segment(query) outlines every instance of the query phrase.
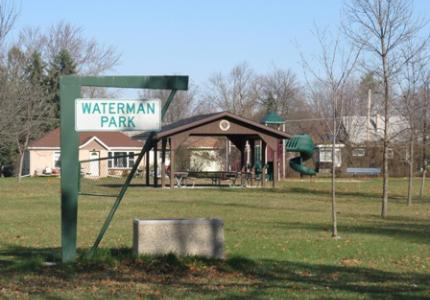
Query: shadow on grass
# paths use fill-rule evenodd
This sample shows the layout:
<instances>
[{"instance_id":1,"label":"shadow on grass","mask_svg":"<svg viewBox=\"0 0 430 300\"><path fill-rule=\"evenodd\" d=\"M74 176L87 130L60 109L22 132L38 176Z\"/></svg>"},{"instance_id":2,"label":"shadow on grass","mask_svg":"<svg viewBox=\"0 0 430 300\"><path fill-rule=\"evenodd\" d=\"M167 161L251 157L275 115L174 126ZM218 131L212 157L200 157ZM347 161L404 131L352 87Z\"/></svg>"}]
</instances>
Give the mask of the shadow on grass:
<instances>
[{"instance_id":1,"label":"shadow on grass","mask_svg":"<svg viewBox=\"0 0 430 300\"><path fill-rule=\"evenodd\" d=\"M282 210L290 211L311 212L321 212L321 209L309 208L299 208L289 207L269 206L264 204L264 202L260 202L263 204L251 204L244 201L240 202L220 202L209 200L191 200L187 201L181 200L163 200L163 203L180 204L189 205L192 203L197 203L200 205L204 204L205 205L223 207L242 209L275 210L277 211Z\"/></svg>"},{"instance_id":2,"label":"shadow on grass","mask_svg":"<svg viewBox=\"0 0 430 300\"><path fill-rule=\"evenodd\" d=\"M339 196L359 198L370 199L381 199L381 193L377 192L373 192L351 191L345 191L337 190L335 195ZM286 190L291 192L298 193L306 193L316 195L322 195L330 197L330 191L326 190L309 188L291 187L291 188ZM401 202L406 203L406 195L390 194L388 199ZM426 196L421 199L415 196L414 203L426 203L430 202L430 197Z\"/></svg>"},{"instance_id":3,"label":"shadow on grass","mask_svg":"<svg viewBox=\"0 0 430 300\"><path fill-rule=\"evenodd\" d=\"M154 283L165 293L172 293L176 298L175 289L189 295L194 294L233 299L245 299L295 295L314 295L320 299L336 297L346 298L351 297L355 298L360 297L375 299L430 299L430 274L388 272L362 267L349 267L333 265L315 264L291 261L281 261L265 259L251 260L244 257L232 257L225 260L216 260L194 257L179 258L173 255L132 258L130 249L102 249L94 259L88 260L81 258L74 264L60 264L58 254L60 249L46 248L30 248L10 246L0 251L0 282L12 281L15 289L25 291L28 278L31 278L31 284L39 286L38 293L43 295L49 291L50 285L62 286L66 289L76 287L75 285L90 286L104 280L126 285ZM55 266L44 266L43 261L57 261Z\"/></svg>"},{"instance_id":4,"label":"shadow on grass","mask_svg":"<svg viewBox=\"0 0 430 300\"><path fill-rule=\"evenodd\" d=\"M380 222L374 222L366 224L338 224L338 228L339 232L342 232L354 234L366 234L387 236L391 238L395 238L407 242L411 242L423 244L427 244L430 243L430 223L418 223L394 222L384 222L387 220L380 220ZM330 229L330 224L307 223L309 224L298 222L277 222L271 224L276 227L280 227L289 230L301 229L308 230L326 232Z\"/></svg>"},{"instance_id":5,"label":"shadow on grass","mask_svg":"<svg viewBox=\"0 0 430 300\"><path fill-rule=\"evenodd\" d=\"M269 188L242 189L243 192L268 193L297 193L305 195L312 195L319 196L330 197L330 190L326 189L320 189L313 186L309 186L309 188L299 187L291 187ZM343 191L338 189L335 195L339 196L359 198L366 199L380 199L382 194L378 192L348 191ZM406 195L400 195L394 193L389 196L389 200L400 201L404 201L406 204ZM414 203L426 203L430 202L430 195L426 195L421 199L417 196L414 197ZM238 190L230 189L220 189L220 191L225 192L233 192Z\"/></svg>"}]
</instances>

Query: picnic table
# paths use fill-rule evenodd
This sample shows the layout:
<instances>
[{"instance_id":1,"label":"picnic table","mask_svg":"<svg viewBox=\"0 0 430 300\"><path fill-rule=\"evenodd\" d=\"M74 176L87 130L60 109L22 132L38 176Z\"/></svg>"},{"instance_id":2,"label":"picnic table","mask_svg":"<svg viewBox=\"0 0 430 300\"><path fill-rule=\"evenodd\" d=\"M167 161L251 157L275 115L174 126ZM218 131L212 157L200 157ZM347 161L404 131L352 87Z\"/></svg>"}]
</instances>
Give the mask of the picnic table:
<instances>
[{"instance_id":1,"label":"picnic table","mask_svg":"<svg viewBox=\"0 0 430 300\"><path fill-rule=\"evenodd\" d=\"M189 173L187 172L174 172L174 179L175 177L177 187L182 187L182 185L185 179L188 177Z\"/></svg>"},{"instance_id":2,"label":"picnic table","mask_svg":"<svg viewBox=\"0 0 430 300\"><path fill-rule=\"evenodd\" d=\"M213 185L221 185L221 181L224 180L231 180L234 185L236 180L240 175L240 172L228 171L191 171L189 172L188 173L188 177L198 178L211 179L212 186Z\"/></svg>"}]
</instances>

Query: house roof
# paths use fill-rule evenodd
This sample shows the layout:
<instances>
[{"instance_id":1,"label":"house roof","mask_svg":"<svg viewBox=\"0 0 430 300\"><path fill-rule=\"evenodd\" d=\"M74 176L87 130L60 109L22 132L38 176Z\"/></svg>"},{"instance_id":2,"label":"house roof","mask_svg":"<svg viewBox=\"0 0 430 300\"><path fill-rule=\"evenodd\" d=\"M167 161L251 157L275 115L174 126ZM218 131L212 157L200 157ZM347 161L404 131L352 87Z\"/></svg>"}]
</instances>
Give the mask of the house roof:
<instances>
[{"instance_id":1,"label":"house roof","mask_svg":"<svg viewBox=\"0 0 430 300\"><path fill-rule=\"evenodd\" d=\"M80 139L79 146L83 145L95 138L101 142L108 147L117 148L129 148L142 147L142 142L138 141L132 139L126 135L120 132L81 132L80 135ZM60 148L60 129L58 128L49 132L43 136L41 138L30 143L29 148Z\"/></svg>"},{"instance_id":2,"label":"house roof","mask_svg":"<svg viewBox=\"0 0 430 300\"><path fill-rule=\"evenodd\" d=\"M375 142L383 140L384 132L385 120L383 116L379 115L374 115L369 118L365 116L346 116L342 118L343 124L349 141L354 144L359 144L367 142ZM409 126L407 121L404 117L395 115L390 117L388 135L389 139L398 142L405 141L408 135Z\"/></svg>"},{"instance_id":3,"label":"house roof","mask_svg":"<svg viewBox=\"0 0 430 300\"><path fill-rule=\"evenodd\" d=\"M157 132L155 138L158 140L164 137L167 137L175 134L181 132L212 122L216 120L224 118L243 123L252 128L280 138L289 139L290 135L286 133L266 126L256 122L231 113L226 111L221 112L201 115L195 116L177 121L162 127L161 131ZM147 133L139 134L132 137L135 139L146 139L150 133L146 132Z\"/></svg>"}]
</instances>

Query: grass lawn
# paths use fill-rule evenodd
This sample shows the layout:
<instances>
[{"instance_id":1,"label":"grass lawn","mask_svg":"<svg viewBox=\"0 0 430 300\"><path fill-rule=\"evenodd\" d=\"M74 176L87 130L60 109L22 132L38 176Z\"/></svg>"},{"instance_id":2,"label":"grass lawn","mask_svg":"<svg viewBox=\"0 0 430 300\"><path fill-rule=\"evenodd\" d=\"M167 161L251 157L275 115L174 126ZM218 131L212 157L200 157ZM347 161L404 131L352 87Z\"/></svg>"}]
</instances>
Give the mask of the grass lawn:
<instances>
[{"instance_id":1,"label":"grass lawn","mask_svg":"<svg viewBox=\"0 0 430 300\"><path fill-rule=\"evenodd\" d=\"M426 184L425 198L419 201L417 196L412 207L405 205L406 179L392 179L388 218L380 219L380 179L343 181L338 184L338 228L341 239L333 240L330 234L330 183L326 178L314 182L294 180L283 182L278 189L182 189L174 191L136 187L130 189L101 245L102 249L94 262L81 259L74 265L47 265L43 262L58 260L60 240L60 215L59 180L50 178L27 178L19 185L14 179L0 178L0 298L130 298L179 298L256 299L260 298L317 299L430 299L430 180ZM132 219L137 218L167 218L220 217L225 221L226 261L220 261L195 258L177 258L173 256L131 258L130 251L132 236ZM92 244L114 199L84 196L79 199L79 223L78 242L81 253ZM414 184L418 190L418 178Z\"/></svg>"}]
</instances>

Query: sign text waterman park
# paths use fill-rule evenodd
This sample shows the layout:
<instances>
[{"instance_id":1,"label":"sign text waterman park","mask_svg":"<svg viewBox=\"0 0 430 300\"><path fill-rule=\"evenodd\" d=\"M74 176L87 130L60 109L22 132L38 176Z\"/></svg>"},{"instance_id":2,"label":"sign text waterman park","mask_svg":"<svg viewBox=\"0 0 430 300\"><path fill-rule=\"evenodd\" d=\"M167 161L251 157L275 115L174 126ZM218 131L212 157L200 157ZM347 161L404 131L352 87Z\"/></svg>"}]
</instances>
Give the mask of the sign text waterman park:
<instances>
[{"instance_id":1,"label":"sign text waterman park","mask_svg":"<svg viewBox=\"0 0 430 300\"><path fill-rule=\"evenodd\" d=\"M160 130L161 126L161 102L159 99L139 100L111 99L75 99L75 127L76 131L154 131Z\"/></svg>"}]
</instances>

